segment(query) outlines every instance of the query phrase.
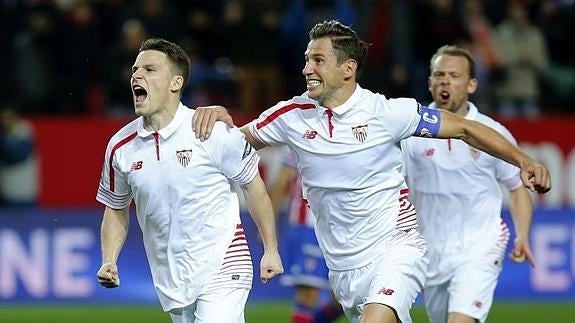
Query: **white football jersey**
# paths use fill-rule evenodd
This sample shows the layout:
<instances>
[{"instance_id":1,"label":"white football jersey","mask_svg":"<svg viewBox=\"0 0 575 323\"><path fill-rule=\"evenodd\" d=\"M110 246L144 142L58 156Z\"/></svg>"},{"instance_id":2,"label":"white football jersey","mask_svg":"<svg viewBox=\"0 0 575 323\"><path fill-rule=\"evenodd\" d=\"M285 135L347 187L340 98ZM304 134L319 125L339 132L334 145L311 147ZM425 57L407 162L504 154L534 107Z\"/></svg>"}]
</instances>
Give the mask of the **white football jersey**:
<instances>
[{"instance_id":1,"label":"white football jersey","mask_svg":"<svg viewBox=\"0 0 575 323\"><path fill-rule=\"evenodd\" d=\"M402 158L398 141L414 134L422 118L418 103L412 99L387 99L383 96L362 88L358 85L352 96L343 104L333 109L327 109L305 95L281 102L265 111L248 125L251 133L262 142L270 145L287 144L295 157L302 177L304 192L317 219L316 232L329 269L340 270L358 268L372 261L382 248L392 247L394 234L397 230L410 231L409 237L419 234L416 229L415 209L407 199L407 188L401 172ZM426 242L420 240L423 249Z\"/></svg>"},{"instance_id":2,"label":"white football jersey","mask_svg":"<svg viewBox=\"0 0 575 323\"><path fill-rule=\"evenodd\" d=\"M112 137L108 144L96 200L112 208L119 209L128 206L133 198L154 283L160 302L165 311L186 306L194 302L200 290L219 270L228 250L237 256L227 259L248 269L245 275L246 288L251 288L251 258L245 241L232 244L236 236L243 233L240 222L238 197L232 188L230 180L241 185L249 183L257 175L259 158L238 128L231 129L221 122L216 123L209 141L202 142L195 137L191 122L194 111L181 104L172 121L165 127L157 132L150 132L144 129L142 116L125 126ZM232 280L241 281L244 277L234 274Z\"/></svg>"},{"instance_id":3,"label":"white football jersey","mask_svg":"<svg viewBox=\"0 0 575 323\"><path fill-rule=\"evenodd\" d=\"M502 226L500 215L502 203L502 194L499 182L511 190L518 189L522 184L517 167L470 146L460 139L426 139L413 137L402 141L401 145L404 156L408 183L414 204L417 210L420 229L428 242L431 251L451 251L455 253L483 241L496 241L508 233L506 226ZM469 103L469 111L466 118L480 122L494 129L512 142L517 143L506 128L486 115L481 114L473 104Z\"/></svg>"}]
</instances>

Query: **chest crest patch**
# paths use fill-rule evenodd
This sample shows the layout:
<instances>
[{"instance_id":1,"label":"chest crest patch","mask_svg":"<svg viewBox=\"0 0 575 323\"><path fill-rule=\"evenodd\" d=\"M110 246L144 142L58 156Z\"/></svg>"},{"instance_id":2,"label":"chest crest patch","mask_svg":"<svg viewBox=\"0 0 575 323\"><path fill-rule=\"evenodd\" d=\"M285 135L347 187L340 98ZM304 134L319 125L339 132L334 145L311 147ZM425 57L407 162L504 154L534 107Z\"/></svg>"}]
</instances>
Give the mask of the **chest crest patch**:
<instances>
[{"instance_id":1,"label":"chest crest patch","mask_svg":"<svg viewBox=\"0 0 575 323\"><path fill-rule=\"evenodd\" d=\"M364 125L360 125L352 127L352 132L354 136L359 142L363 143L367 139L368 129L368 125L366 124Z\"/></svg>"},{"instance_id":2,"label":"chest crest patch","mask_svg":"<svg viewBox=\"0 0 575 323\"><path fill-rule=\"evenodd\" d=\"M184 168L187 167L191 160L192 154L192 150L190 149L186 149L188 150L182 150L176 151L176 156L178 160L178 161Z\"/></svg>"}]
</instances>

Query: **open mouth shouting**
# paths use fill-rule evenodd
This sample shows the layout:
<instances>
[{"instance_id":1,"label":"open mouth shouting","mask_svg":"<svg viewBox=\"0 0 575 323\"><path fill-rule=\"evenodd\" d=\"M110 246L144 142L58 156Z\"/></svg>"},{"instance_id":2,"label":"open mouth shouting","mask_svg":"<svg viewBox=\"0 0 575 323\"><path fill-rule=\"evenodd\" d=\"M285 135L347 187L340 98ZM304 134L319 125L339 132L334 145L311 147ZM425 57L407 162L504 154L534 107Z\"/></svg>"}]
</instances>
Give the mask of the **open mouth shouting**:
<instances>
[{"instance_id":1,"label":"open mouth shouting","mask_svg":"<svg viewBox=\"0 0 575 323\"><path fill-rule=\"evenodd\" d=\"M147 91L144 87L135 84L135 85L132 86L133 97L135 104L140 104L144 102L146 100L147 96Z\"/></svg>"},{"instance_id":2,"label":"open mouth shouting","mask_svg":"<svg viewBox=\"0 0 575 323\"><path fill-rule=\"evenodd\" d=\"M445 90L443 90L439 92L439 99L440 103L444 104L449 103L450 99L451 96L449 92Z\"/></svg>"}]
</instances>

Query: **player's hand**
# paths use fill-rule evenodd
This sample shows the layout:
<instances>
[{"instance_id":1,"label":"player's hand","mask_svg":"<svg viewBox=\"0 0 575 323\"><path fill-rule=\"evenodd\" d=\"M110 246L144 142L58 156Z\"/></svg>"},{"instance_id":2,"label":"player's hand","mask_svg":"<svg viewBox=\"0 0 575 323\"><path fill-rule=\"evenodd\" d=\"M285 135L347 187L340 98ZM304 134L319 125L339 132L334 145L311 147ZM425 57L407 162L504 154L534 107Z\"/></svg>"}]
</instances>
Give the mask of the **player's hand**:
<instances>
[{"instance_id":1,"label":"player's hand","mask_svg":"<svg viewBox=\"0 0 575 323\"><path fill-rule=\"evenodd\" d=\"M533 192L542 193L548 192L551 188L551 180L549 172L547 168L543 165L536 162L532 162L521 168L520 175L524 185L526 187Z\"/></svg>"},{"instance_id":2,"label":"player's hand","mask_svg":"<svg viewBox=\"0 0 575 323\"><path fill-rule=\"evenodd\" d=\"M107 288L114 288L119 287L120 283L117 265L113 263L104 263L100 268L97 273L97 279L99 284Z\"/></svg>"},{"instance_id":3,"label":"player's hand","mask_svg":"<svg viewBox=\"0 0 575 323\"><path fill-rule=\"evenodd\" d=\"M276 250L275 252L265 252L260 262L260 277L262 282L265 283L275 277L283 273L284 271L281 259L279 254Z\"/></svg>"},{"instance_id":4,"label":"player's hand","mask_svg":"<svg viewBox=\"0 0 575 323\"><path fill-rule=\"evenodd\" d=\"M213 128L216 121L222 121L230 127L234 126L232 117L228 112L226 108L222 106L205 106L201 107L197 107L193 116L192 123L192 128L195 132L196 137L203 141L209 138Z\"/></svg>"},{"instance_id":5,"label":"player's hand","mask_svg":"<svg viewBox=\"0 0 575 323\"><path fill-rule=\"evenodd\" d=\"M513 250L509 254L510 259L517 263L521 263L528 259L531 266L535 268L535 259L530 248L529 242L521 237L517 237L514 242L514 246Z\"/></svg>"}]
</instances>

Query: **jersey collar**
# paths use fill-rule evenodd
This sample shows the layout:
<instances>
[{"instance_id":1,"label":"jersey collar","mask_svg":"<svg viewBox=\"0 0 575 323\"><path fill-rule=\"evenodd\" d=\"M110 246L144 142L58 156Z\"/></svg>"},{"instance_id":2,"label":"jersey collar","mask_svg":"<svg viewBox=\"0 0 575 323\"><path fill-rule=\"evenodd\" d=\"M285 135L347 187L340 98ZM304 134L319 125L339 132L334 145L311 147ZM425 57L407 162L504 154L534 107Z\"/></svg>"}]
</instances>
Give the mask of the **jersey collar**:
<instances>
[{"instance_id":1,"label":"jersey collar","mask_svg":"<svg viewBox=\"0 0 575 323\"><path fill-rule=\"evenodd\" d=\"M179 127L185 119L185 113L188 108L180 102L177 110L173 118L168 125L158 131L159 135L164 139L165 139L172 135ZM143 116L139 118L137 130L138 136L142 137L146 137L154 133L149 131L144 128Z\"/></svg>"},{"instance_id":2,"label":"jersey collar","mask_svg":"<svg viewBox=\"0 0 575 323\"><path fill-rule=\"evenodd\" d=\"M356 88L351 96L342 104L332 109L333 113L337 115L342 115L351 109L352 107L356 105L359 100L361 96L362 89L359 84L356 83Z\"/></svg>"},{"instance_id":3,"label":"jersey collar","mask_svg":"<svg viewBox=\"0 0 575 323\"><path fill-rule=\"evenodd\" d=\"M476 118L478 114L479 113L477 108L472 102L468 101L467 100L468 108L468 112L465 117L467 119L472 120L476 119ZM436 109L436 106L434 102L431 102L428 107L431 108Z\"/></svg>"}]
</instances>

